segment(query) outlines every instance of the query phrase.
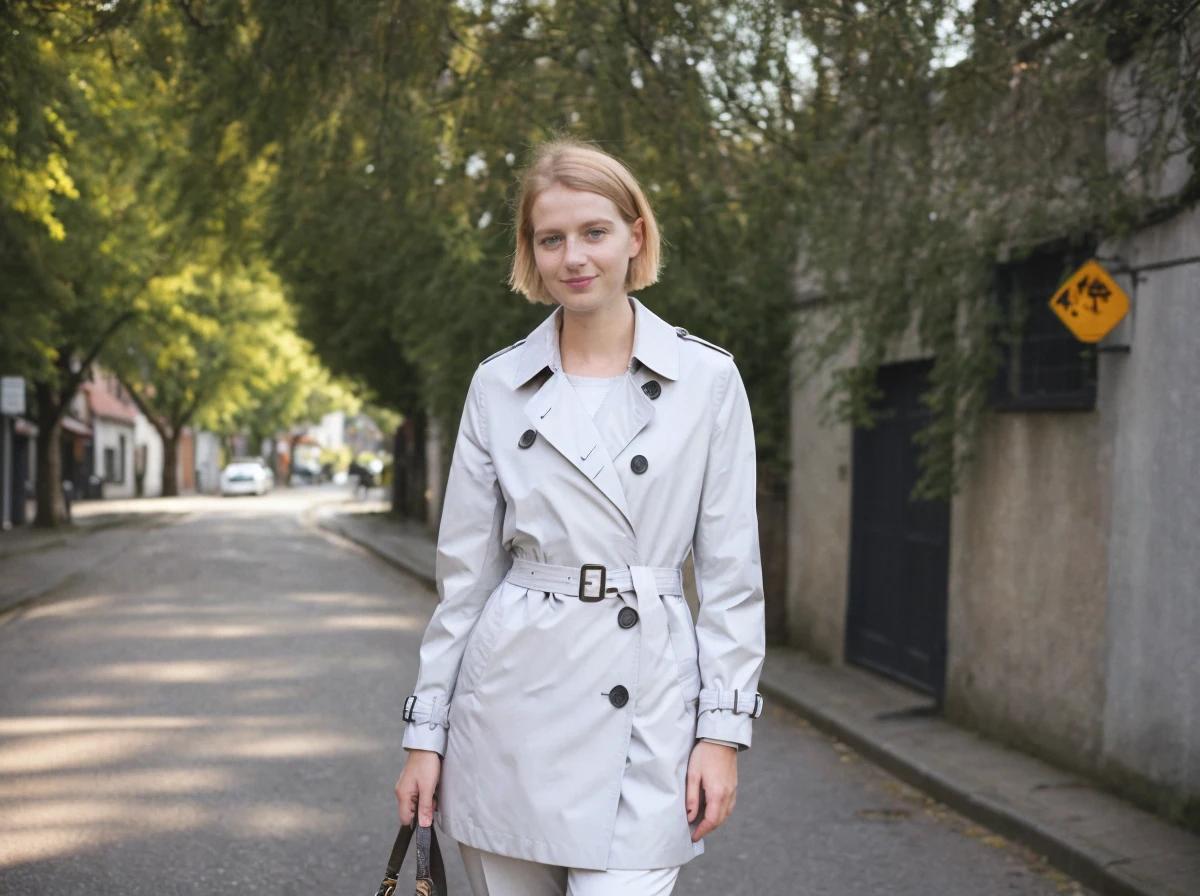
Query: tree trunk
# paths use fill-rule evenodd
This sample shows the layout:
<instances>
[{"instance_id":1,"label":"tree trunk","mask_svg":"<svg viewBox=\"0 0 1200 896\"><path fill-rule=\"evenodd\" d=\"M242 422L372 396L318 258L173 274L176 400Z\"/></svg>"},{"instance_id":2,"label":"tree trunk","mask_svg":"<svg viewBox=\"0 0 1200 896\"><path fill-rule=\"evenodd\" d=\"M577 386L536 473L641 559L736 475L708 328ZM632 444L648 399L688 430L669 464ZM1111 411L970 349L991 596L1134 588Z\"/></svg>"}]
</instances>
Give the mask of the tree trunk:
<instances>
[{"instance_id":1,"label":"tree trunk","mask_svg":"<svg viewBox=\"0 0 1200 896\"><path fill-rule=\"evenodd\" d=\"M392 498L392 512L410 519L425 521L428 515L426 496L426 419L423 411L405 415L405 420L395 435L393 453Z\"/></svg>"},{"instance_id":2,"label":"tree trunk","mask_svg":"<svg viewBox=\"0 0 1200 896\"><path fill-rule=\"evenodd\" d=\"M59 525L67 519L61 481L62 475L60 442L61 428L61 414L53 397L55 391L49 383L35 382L34 386L37 405L38 434L37 438L36 503L35 527L51 528Z\"/></svg>"},{"instance_id":3,"label":"tree trunk","mask_svg":"<svg viewBox=\"0 0 1200 896\"><path fill-rule=\"evenodd\" d=\"M163 449L162 496L171 497L178 495L178 440L179 436L178 431L162 435Z\"/></svg>"}]
</instances>

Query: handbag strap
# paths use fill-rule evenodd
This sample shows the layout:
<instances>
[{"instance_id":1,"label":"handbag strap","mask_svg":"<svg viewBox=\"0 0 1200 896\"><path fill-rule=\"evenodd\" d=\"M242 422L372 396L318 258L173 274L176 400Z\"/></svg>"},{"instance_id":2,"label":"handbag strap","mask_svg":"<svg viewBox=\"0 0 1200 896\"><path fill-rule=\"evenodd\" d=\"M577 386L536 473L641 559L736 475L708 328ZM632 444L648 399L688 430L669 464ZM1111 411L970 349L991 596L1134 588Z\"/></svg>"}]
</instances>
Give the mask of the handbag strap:
<instances>
[{"instance_id":1,"label":"handbag strap","mask_svg":"<svg viewBox=\"0 0 1200 896\"><path fill-rule=\"evenodd\" d=\"M397 878L410 842L416 832L416 896L447 896L444 863L436 835L432 826L417 826L414 820L414 824L401 826L389 857L385 876L375 896L395 896Z\"/></svg>"}]
</instances>

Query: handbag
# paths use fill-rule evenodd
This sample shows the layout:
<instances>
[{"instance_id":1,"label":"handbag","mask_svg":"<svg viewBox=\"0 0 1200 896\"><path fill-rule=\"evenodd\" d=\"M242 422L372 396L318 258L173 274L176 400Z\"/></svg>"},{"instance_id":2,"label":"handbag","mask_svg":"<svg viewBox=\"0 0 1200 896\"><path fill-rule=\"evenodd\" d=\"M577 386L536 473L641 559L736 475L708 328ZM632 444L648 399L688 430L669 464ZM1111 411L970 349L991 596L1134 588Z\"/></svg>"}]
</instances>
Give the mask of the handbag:
<instances>
[{"instance_id":1,"label":"handbag","mask_svg":"<svg viewBox=\"0 0 1200 896\"><path fill-rule=\"evenodd\" d=\"M385 876L375 896L393 896L396 892L397 878L411 839L416 832L416 867L415 896L447 896L444 863L433 826L418 826L415 817L412 824L401 826L389 857Z\"/></svg>"}]
</instances>

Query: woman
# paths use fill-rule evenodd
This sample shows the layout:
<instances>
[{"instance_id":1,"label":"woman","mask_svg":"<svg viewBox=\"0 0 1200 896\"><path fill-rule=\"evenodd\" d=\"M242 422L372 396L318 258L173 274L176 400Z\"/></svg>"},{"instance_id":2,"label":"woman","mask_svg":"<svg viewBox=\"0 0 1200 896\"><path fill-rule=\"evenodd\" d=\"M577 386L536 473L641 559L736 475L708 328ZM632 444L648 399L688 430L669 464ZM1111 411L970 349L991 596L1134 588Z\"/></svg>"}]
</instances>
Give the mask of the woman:
<instances>
[{"instance_id":1,"label":"woman","mask_svg":"<svg viewBox=\"0 0 1200 896\"><path fill-rule=\"evenodd\" d=\"M529 336L480 362L469 387L449 475L438 539L436 575L440 599L423 638L417 684L405 704L407 762L396 786L402 823L433 821L459 844L475 896L655 895L671 893L681 865L703 851L703 837L725 821L735 804L737 752L750 747L752 722L763 706L756 690L764 653L764 613L756 513L754 436L744 385L730 353L667 323L627 292L656 282L659 264L659 229L641 188L620 161L585 144L563 139L542 146L522 179L511 285L532 300L559 306ZM695 624L683 595L681 565L692 550L700 609Z\"/></svg>"}]
</instances>

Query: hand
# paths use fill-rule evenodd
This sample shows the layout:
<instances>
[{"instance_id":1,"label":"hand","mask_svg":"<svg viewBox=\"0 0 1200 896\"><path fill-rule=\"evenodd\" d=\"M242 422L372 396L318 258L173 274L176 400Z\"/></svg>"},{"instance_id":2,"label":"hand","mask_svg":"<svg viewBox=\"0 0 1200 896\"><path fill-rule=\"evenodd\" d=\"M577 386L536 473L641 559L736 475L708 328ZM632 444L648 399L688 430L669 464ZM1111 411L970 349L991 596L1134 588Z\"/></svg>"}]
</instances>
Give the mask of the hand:
<instances>
[{"instance_id":1,"label":"hand","mask_svg":"<svg viewBox=\"0 0 1200 896\"><path fill-rule=\"evenodd\" d=\"M701 823L692 833L692 842L696 842L725 822L733 810L736 800L737 778L737 749L701 740L696 743L690 755L686 780L686 801L687 817L689 824L699 817L701 804L705 806Z\"/></svg>"},{"instance_id":2,"label":"hand","mask_svg":"<svg viewBox=\"0 0 1200 896\"><path fill-rule=\"evenodd\" d=\"M439 782L442 758L437 752L412 748L395 786L395 793L398 801L400 824L411 827L415 810L420 826L428 826L432 824L433 812L436 805L436 789Z\"/></svg>"}]
</instances>

